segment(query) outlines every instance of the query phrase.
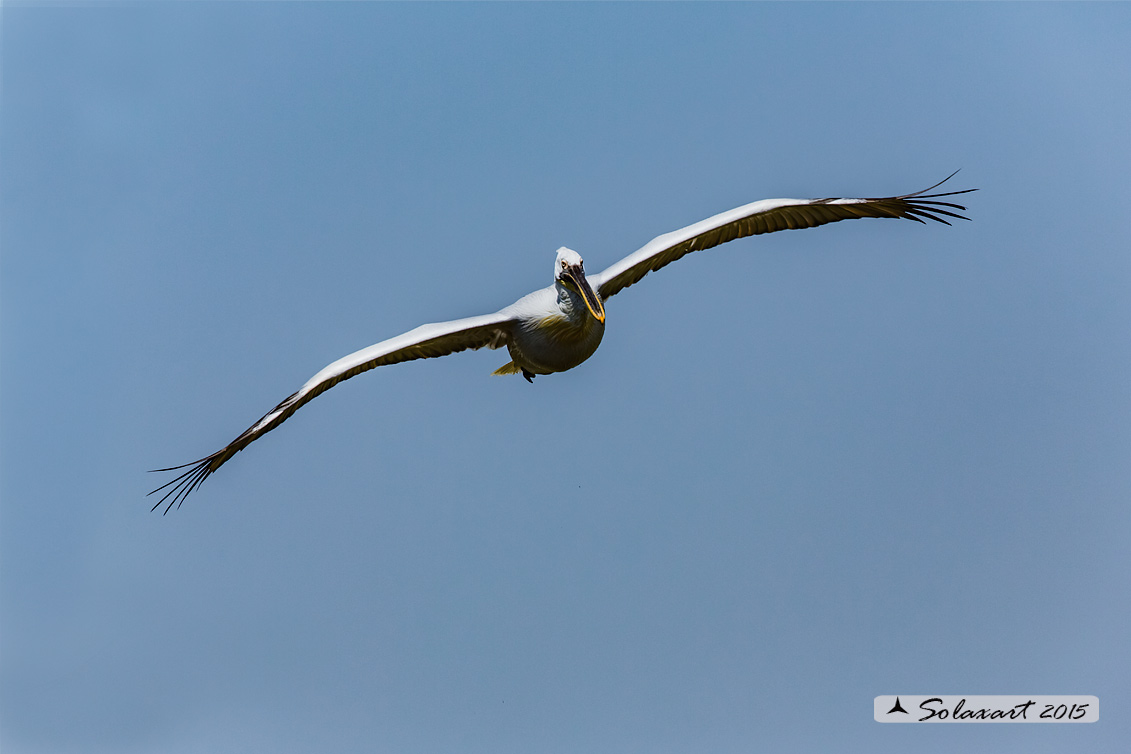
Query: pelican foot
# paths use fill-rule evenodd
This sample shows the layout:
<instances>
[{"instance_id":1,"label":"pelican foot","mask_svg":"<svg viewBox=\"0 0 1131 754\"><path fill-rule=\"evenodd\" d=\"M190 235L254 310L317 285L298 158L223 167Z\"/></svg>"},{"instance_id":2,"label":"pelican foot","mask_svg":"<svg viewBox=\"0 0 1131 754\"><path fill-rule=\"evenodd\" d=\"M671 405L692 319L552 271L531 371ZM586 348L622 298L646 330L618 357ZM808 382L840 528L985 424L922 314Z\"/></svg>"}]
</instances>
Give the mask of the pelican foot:
<instances>
[{"instance_id":1,"label":"pelican foot","mask_svg":"<svg viewBox=\"0 0 1131 754\"><path fill-rule=\"evenodd\" d=\"M535 376L534 374L525 369L522 369L522 374L525 379L532 384Z\"/></svg>"}]
</instances>

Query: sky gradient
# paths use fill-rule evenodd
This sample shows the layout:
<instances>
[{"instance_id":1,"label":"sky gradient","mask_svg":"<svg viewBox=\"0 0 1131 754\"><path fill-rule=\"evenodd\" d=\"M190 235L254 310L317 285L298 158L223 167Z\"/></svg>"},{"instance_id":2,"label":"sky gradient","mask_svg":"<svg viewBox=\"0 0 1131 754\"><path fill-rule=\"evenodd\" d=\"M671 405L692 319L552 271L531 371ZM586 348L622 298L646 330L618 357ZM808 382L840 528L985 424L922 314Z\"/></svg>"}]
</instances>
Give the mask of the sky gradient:
<instances>
[{"instance_id":1,"label":"sky gradient","mask_svg":"<svg viewBox=\"0 0 1131 754\"><path fill-rule=\"evenodd\" d=\"M690 4L100 3L90 7L4 3L0 15L0 742L4 754L370 751L379 752L1121 752L1131 736L1131 245L1130 4ZM957 170L972 222L948 226L869 220L737 241L684 259L610 300L603 346L580 368L534 381L489 374L510 357L490 350L379 369L337 386L234 459L167 517L149 511L156 469L216 451L330 361L420 324L491 312L550 282L555 249L568 245L596 272L657 236L747 202L772 197L877 196L920 190ZM1101 722L1082 726L885 726L872 721L872 697L892 693L1097 695Z\"/></svg>"}]
</instances>

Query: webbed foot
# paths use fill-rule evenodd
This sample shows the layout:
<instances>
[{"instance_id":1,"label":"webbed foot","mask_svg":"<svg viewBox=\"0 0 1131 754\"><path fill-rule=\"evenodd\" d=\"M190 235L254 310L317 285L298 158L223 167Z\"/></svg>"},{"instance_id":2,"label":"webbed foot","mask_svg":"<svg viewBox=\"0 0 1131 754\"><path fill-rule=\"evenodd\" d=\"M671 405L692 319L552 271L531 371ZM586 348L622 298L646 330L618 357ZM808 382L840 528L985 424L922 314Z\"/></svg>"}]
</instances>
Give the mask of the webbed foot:
<instances>
[{"instance_id":1,"label":"webbed foot","mask_svg":"<svg viewBox=\"0 0 1131 754\"><path fill-rule=\"evenodd\" d=\"M522 370L522 374L525 379L532 384L535 376L534 374L524 368Z\"/></svg>"}]
</instances>

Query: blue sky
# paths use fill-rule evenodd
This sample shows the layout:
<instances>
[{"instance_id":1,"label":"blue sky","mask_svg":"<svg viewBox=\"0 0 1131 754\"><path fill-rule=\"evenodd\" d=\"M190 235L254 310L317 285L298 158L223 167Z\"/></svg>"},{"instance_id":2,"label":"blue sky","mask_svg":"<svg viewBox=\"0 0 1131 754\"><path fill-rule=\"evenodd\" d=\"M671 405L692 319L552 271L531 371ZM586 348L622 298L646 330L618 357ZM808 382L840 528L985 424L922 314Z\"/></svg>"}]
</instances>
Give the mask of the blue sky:
<instances>
[{"instance_id":1,"label":"blue sky","mask_svg":"<svg viewBox=\"0 0 1131 754\"><path fill-rule=\"evenodd\" d=\"M5 5L0 16L0 747L5 752L439 752L1118 752L1131 738L1131 512L1131 236L1129 4L541 4L228 3ZM974 222L945 226L870 220L738 241L685 259L611 300L603 347L579 369L535 381L490 376L508 357L490 350L381 369L337 386L231 462L168 517L149 513L150 470L213 452L332 360L422 323L491 312L549 281L554 249L567 244L597 271L658 235L761 197L886 195L922 189L956 169ZM889 693L1098 695L1102 721L1088 726L881 726L871 719L872 697Z\"/></svg>"}]
</instances>

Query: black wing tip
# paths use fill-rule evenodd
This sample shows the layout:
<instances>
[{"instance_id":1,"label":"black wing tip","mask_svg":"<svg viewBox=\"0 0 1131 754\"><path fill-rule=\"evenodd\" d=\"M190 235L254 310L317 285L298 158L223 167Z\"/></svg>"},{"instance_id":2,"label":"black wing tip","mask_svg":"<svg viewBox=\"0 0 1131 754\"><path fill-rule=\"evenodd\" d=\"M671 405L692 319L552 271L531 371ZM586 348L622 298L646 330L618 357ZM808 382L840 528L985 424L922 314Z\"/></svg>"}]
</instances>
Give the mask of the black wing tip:
<instances>
[{"instance_id":1,"label":"black wing tip","mask_svg":"<svg viewBox=\"0 0 1131 754\"><path fill-rule=\"evenodd\" d=\"M953 178L962 169L958 169L939 182L931 186L916 192L897 197L901 199L929 199L947 196L952 196L969 193L979 190L978 188L974 188L931 194L926 193L937 188Z\"/></svg>"},{"instance_id":2,"label":"black wing tip","mask_svg":"<svg viewBox=\"0 0 1131 754\"><path fill-rule=\"evenodd\" d=\"M165 468L149 469L146 473L157 473L173 471L190 467L191 466L195 466L207 460L211 460L212 456L199 459L187 463Z\"/></svg>"},{"instance_id":3,"label":"black wing tip","mask_svg":"<svg viewBox=\"0 0 1131 754\"><path fill-rule=\"evenodd\" d=\"M950 197L973 192L980 189L975 188L935 193L927 193L937 188L954 177L960 170L956 170L941 181L923 190L894 198L906 204L904 217L915 219L923 217L951 226L952 224L945 217L971 222L971 218L958 213L967 211L965 206L950 201L937 201L943 197Z\"/></svg>"},{"instance_id":4,"label":"black wing tip","mask_svg":"<svg viewBox=\"0 0 1131 754\"><path fill-rule=\"evenodd\" d=\"M175 471L182 469L188 469L176 477L146 494L147 497L166 490L151 509L152 513L165 504L162 515L166 515L175 505L178 509L190 493L202 484L215 469L212 465L218 454L214 454L204 458L184 464L163 469L154 469L149 472Z\"/></svg>"}]
</instances>

